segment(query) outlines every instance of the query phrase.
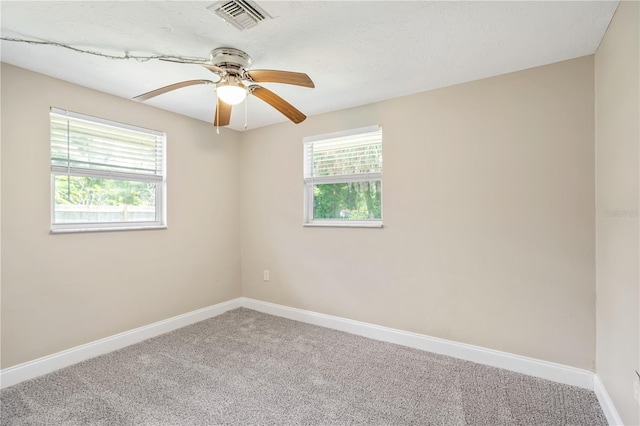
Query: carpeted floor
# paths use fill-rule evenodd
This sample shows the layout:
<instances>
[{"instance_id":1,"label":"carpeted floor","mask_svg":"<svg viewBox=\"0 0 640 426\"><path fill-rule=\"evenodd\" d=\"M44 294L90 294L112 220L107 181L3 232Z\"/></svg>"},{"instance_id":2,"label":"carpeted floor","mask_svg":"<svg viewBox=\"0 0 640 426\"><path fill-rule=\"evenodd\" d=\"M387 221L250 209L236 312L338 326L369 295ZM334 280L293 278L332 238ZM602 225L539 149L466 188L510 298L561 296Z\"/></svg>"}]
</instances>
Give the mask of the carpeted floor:
<instances>
[{"instance_id":1,"label":"carpeted floor","mask_svg":"<svg viewBox=\"0 0 640 426\"><path fill-rule=\"evenodd\" d=\"M593 392L507 371L306 324L239 308L216 317L6 389L0 393L2 425L209 425L304 424L311 425L350 424L392 425L606 425L606 420Z\"/></svg>"}]
</instances>

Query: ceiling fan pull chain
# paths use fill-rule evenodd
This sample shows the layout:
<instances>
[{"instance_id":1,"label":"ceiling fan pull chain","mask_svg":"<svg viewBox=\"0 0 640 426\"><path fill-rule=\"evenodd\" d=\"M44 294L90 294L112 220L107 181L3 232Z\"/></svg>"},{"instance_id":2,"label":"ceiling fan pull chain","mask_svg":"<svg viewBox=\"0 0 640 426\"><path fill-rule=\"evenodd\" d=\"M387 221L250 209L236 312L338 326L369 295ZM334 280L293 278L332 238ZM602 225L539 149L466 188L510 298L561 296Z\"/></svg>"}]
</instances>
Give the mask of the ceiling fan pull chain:
<instances>
[{"instance_id":1,"label":"ceiling fan pull chain","mask_svg":"<svg viewBox=\"0 0 640 426\"><path fill-rule=\"evenodd\" d=\"M215 119L216 127L216 131L219 136L220 133L220 127L219 125L220 121L219 117L220 101L218 96L216 99L216 121Z\"/></svg>"},{"instance_id":2,"label":"ceiling fan pull chain","mask_svg":"<svg viewBox=\"0 0 640 426\"><path fill-rule=\"evenodd\" d=\"M248 128L248 98L246 98L245 101L245 118L244 129L247 130Z\"/></svg>"}]
</instances>

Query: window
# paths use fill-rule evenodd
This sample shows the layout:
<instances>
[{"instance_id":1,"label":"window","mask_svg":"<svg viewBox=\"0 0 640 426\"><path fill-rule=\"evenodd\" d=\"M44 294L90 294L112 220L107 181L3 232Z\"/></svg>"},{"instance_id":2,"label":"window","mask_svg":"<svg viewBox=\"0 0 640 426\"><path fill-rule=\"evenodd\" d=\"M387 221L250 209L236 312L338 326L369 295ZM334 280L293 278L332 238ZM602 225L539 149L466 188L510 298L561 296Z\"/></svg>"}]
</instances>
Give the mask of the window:
<instances>
[{"instance_id":1,"label":"window","mask_svg":"<svg viewBox=\"0 0 640 426\"><path fill-rule=\"evenodd\" d=\"M165 134L160 132L113 122L51 107L50 120L52 222L51 232L89 231L123 229L135 229L164 227L166 223L164 213L165 187Z\"/></svg>"},{"instance_id":2,"label":"window","mask_svg":"<svg viewBox=\"0 0 640 426\"><path fill-rule=\"evenodd\" d=\"M304 223L308 225L329 226L367 226L378 227L382 226L382 131L379 125L343 132L304 138L304 176L305 196Z\"/></svg>"}]
</instances>

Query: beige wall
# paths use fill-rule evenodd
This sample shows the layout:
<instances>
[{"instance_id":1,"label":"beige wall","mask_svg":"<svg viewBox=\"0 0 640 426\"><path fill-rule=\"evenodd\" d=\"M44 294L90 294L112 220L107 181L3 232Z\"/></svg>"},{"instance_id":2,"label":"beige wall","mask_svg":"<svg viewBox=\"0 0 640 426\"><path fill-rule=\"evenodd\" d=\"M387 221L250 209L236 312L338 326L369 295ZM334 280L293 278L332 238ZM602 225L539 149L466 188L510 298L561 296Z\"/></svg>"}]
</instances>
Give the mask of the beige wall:
<instances>
[{"instance_id":1,"label":"beige wall","mask_svg":"<svg viewBox=\"0 0 640 426\"><path fill-rule=\"evenodd\" d=\"M596 118L596 238L597 301L596 368L626 425L640 424L639 408L633 397L634 370L640 370L639 251L639 195L640 87L639 83L640 75L640 13L639 2L622 1L596 54L595 70Z\"/></svg>"},{"instance_id":2,"label":"beige wall","mask_svg":"<svg viewBox=\"0 0 640 426\"><path fill-rule=\"evenodd\" d=\"M216 135L211 125L3 64L1 77L2 199L2 290L2 369L7 367L140 326L240 296L239 199L239 134L231 131ZM50 105L108 119L166 131L168 139L168 229L162 230L50 235L49 110Z\"/></svg>"},{"instance_id":3,"label":"beige wall","mask_svg":"<svg viewBox=\"0 0 640 426\"><path fill-rule=\"evenodd\" d=\"M595 338L594 169L594 58L591 56L311 118L297 126L286 123L243 133L241 190L242 282L244 296L538 358L587 369L594 369ZM355 128L378 123L383 126L384 177L383 188L384 229L302 227L302 137ZM262 282L262 270L271 270L271 282Z\"/></svg>"}]
</instances>

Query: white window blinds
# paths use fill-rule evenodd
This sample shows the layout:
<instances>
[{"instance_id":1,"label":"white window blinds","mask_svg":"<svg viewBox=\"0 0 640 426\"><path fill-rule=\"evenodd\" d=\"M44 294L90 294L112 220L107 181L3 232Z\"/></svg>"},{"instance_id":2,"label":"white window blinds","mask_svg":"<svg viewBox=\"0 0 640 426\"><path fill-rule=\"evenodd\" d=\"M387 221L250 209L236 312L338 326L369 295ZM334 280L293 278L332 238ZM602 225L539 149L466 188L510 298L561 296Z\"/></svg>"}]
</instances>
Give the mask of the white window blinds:
<instances>
[{"instance_id":1,"label":"white window blinds","mask_svg":"<svg viewBox=\"0 0 640 426\"><path fill-rule=\"evenodd\" d=\"M156 131L117 123L55 108L51 108L50 118L51 128L51 171L73 176L86 176L122 179L134 179L138 181L163 182L163 168L164 134Z\"/></svg>"},{"instance_id":2,"label":"white window blinds","mask_svg":"<svg viewBox=\"0 0 640 426\"><path fill-rule=\"evenodd\" d=\"M368 180L380 180L382 173L382 129L377 125L334 134L310 137L304 139L304 178L306 183L339 182L350 182Z\"/></svg>"}]
</instances>

